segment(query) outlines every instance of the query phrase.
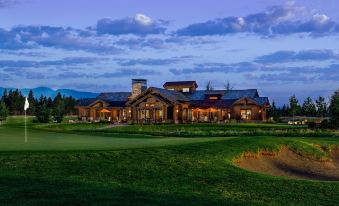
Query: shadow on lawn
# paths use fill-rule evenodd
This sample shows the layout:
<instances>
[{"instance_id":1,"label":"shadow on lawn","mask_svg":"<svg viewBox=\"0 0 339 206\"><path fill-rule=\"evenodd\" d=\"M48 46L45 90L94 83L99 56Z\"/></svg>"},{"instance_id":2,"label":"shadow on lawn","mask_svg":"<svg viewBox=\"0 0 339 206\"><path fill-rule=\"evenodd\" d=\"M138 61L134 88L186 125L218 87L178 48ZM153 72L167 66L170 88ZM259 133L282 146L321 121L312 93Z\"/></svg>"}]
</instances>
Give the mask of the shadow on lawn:
<instances>
[{"instance_id":1,"label":"shadow on lawn","mask_svg":"<svg viewBox=\"0 0 339 206\"><path fill-rule=\"evenodd\" d=\"M241 202L236 202L232 200L223 200L211 197L202 197L201 195L193 194L177 194L169 193L163 194L136 189L126 188L118 186L98 185L60 180L47 180L23 177L16 177L0 176L0 189L1 187L0 199L1 205L29 205L33 206L46 205L241 205L245 203Z\"/></svg>"}]
</instances>

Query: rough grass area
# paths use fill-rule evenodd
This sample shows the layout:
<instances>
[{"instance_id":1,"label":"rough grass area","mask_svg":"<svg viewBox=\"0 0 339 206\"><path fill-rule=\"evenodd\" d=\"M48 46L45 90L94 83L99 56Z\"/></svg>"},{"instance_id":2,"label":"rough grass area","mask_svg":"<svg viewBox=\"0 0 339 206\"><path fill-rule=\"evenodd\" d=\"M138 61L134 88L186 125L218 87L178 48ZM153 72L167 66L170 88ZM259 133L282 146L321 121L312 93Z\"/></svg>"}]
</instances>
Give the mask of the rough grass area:
<instances>
[{"instance_id":1,"label":"rough grass area","mask_svg":"<svg viewBox=\"0 0 339 206\"><path fill-rule=\"evenodd\" d=\"M339 200L339 183L334 183L311 181L298 181L248 172L232 165L232 159L244 151L253 151L259 148L278 148L280 144L286 143L287 139L257 138L237 138L223 141L157 148L123 150L119 151L94 151L65 152L3 153L0 157L0 187L3 188L0 194L0 200L2 204L13 205L134 205L264 205L336 205Z\"/></svg>"},{"instance_id":2,"label":"rough grass area","mask_svg":"<svg viewBox=\"0 0 339 206\"><path fill-rule=\"evenodd\" d=\"M309 129L305 126L292 126L281 124L255 124L251 123L233 124L182 124L176 125L172 124L164 125L130 125L108 128L106 123L80 123L78 124L57 124L41 125L36 127L47 131L64 132L78 132L116 134L140 134L158 136L187 137L218 137L241 136L277 136L284 137L282 136L296 137L300 136L307 137L319 137L338 136L334 131L324 130L313 130Z\"/></svg>"},{"instance_id":3,"label":"rough grass area","mask_svg":"<svg viewBox=\"0 0 339 206\"><path fill-rule=\"evenodd\" d=\"M101 132L92 137L89 132L56 133L39 129L30 129L29 134L37 133L33 143L29 141L27 145L34 145L29 149L17 145L23 142L23 130L22 123L18 120L10 120L6 125L0 127L0 205L29 205L33 206L46 205L337 205L339 201L339 182L331 182L289 179L247 171L234 165L233 160L244 152L273 151L278 151L282 146L286 146L301 154L306 154L318 159L329 158L326 149L330 150L331 146L339 144L339 139L332 137L316 138L264 136L227 138L223 137L190 138L147 136L140 134L133 134L111 133L102 136ZM17 152L7 148L10 141L13 147L17 146ZM161 142L153 143L142 145L149 140ZM125 140L125 147L116 147ZM167 139L176 142L168 145ZM41 151L41 148L49 148L48 151ZM127 146L133 143L137 148ZM37 126L29 123L30 128Z\"/></svg>"}]
</instances>

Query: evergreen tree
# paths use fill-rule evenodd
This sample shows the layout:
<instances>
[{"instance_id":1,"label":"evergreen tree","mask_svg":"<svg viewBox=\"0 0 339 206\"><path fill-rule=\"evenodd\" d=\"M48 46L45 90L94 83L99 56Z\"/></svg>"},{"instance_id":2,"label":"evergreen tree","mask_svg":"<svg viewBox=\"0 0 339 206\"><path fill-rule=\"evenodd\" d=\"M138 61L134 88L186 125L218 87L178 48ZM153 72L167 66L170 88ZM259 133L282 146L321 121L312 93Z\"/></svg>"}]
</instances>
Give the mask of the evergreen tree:
<instances>
[{"instance_id":1,"label":"evergreen tree","mask_svg":"<svg viewBox=\"0 0 339 206\"><path fill-rule=\"evenodd\" d=\"M291 96L289 100L290 109L291 115L292 113L293 120L294 122L294 118L298 111L300 107L298 103L298 101L295 95Z\"/></svg>"},{"instance_id":2,"label":"evergreen tree","mask_svg":"<svg viewBox=\"0 0 339 206\"><path fill-rule=\"evenodd\" d=\"M47 108L52 109L53 109L53 105L54 107L53 102L53 101L51 97L46 98L45 96L46 102L46 104Z\"/></svg>"},{"instance_id":3,"label":"evergreen tree","mask_svg":"<svg viewBox=\"0 0 339 206\"><path fill-rule=\"evenodd\" d=\"M51 114L53 114L54 118L57 122L61 122L65 114L73 114L77 112L76 108L77 100L70 96L68 97L62 96L59 92L54 99L42 95L38 100L34 96L33 91L29 91L27 98L30 105L29 109L27 110L27 114L36 116L39 122L48 122L50 118ZM9 90L5 89L3 93L0 97L0 101L7 107L6 111L8 111L10 115L23 115L24 113L23 107L25 102L25 98L22 94L19 89L13 90Z\"/></svg>"},{"instance_id":4,"label":"evergreen tree","mask_svg":"<svg viewBox=\"0 0 339 206\"><path fill-rule=\"evenodd\" d=\"M65 114L70 115L76 114L77 112L76 106L77 102L77 100L70 96L65 98L64 97L65 109Z\"/></svg>"},{"instance_id":5,"label":"evergreen tree","mask_svg":"<svg viewBox=\"0 0 339 206\"><path fill-rule=\"evenodd\" d=\"M33 91L31 89L28 95L28 99L27 97L29 104L29 109L27 110L27 114L32 115L36 114L35 113L36 107L36 101L34 97Z\"/></svg>"},{"instance_id":6,"label":"evergreen tree","mask_svg":"<svg viewBox=\"0 0 339 206\"><path fill-rule=\"evenodd\" d=\"M284 104L281 110L281 112L280 116L285 116L283 117L289 116L288 111L289 110L285 104Z\"/></svg>"},{"instance_id":7,"label":"evergreen tree","mask_svg":"<svg viewBox=\"0 0 339 206\"><path fill-rule=\"evenodd\" d=\"M22 95L20 91L17 89L13 91L11 89L7 94L7 91L6 90L7 95L4 94L3 98L4 98L5 103L7 106L11 115L19 115L23 114L23 107L25 99Z\"/></svg>"},{"instance_id":8,"label":"evergreen tree","mask_svg":"<svg viewBox=\"0 0 339 206\"><path fill-rule=\"evenodd\" d=\"M320 96L319 96L317 100L316 99L317 115L319 117L326 117L327 115L327 103L325 102L325 98Z\"/></svg>"},{"instance_id":9,"label":"evergreen tree","mask_svg":"<svg viewBox=\"0 0 339 206\"><path fill-rule=\"evenodd\" d=\"M24 110L23 111L23 107L25 100L25 99L21 93L17 88L13 93L14 109L13 113L16 115L19 115L23 114Z\"/></svg>"},{"instance_id":10,"label":"evergreen tree","mask_svg":"<svg viewBox=\"0 0 339 206\"><path fill-rule=\"evenodd\" d=\"M316 107L313 101L310 97L307 97L304 102L301 109L301 113L306 116L316 116Z\"/></svg>"},{"instance_id":11,"label":"evergreen tree","mask_svg":"<svg viewBox=\"0 0 339 206\"><path fill-rule=\"evenodd\" d=\"M211 80L209 80L206 85L206 91L211 91L215 89L213 88Z\"/></svg>"},{"instance_id":12,"label":"evergreen tree","mask_svg":"<svg viewBox=\"0 0 339 206\"><path fill-rule=\"evenodd\" d=\"M36 108L36 110L35 115L38 121L38 122L43 123L48 123L50 119L51 114L50 110L51 109L47 107L47 102L46 97L42 96L41 96L39 100L39 102Z\"/></svg>"},{"instance_id":13,"label":"evergreen tree","mask_svg":"<svg viewBox=\"0 0 339 206\"><path fill-rule=\"evenodd\" d=\"M8 115L9 115L9 111L4 101L0 101L0 126L4 120L5 121Z\"/></svg>"},{"instance_id":14,"label":"evergreen tree","mask_svg":"<svg viewBox=\"0 0 339 206\"><path fill-rule=\"evenodd\" d=\"M269 113L270 117L271 117L276 121L278 121L279 117L278 109L277 108L274 99L271 106L271 107L269 111Z\"/></svg>"},{"instance_id":15,"label":"evergreen tree","mask_svg":"<svg viewBox=\"0 0 339 206\"><path fill-rule=\"evenodd\" d=\"M64 99L59 92L55 98L54 97L53 105L54 105L52 113L54 119L57 123L61 123L63 119L65 112L65 106Z\"/></svg>"},{"instance_id":16,"label":"evergreen tree","mask_svg":"<svg viewBox=\"0 0 339 206\"><path fill-rule=\"evenodd\" d=\"M234 88L229 81L228 79L227 81L224 85L224 89L228 91L228 90L232 90Z\"/></svg>"},{"instance_id":17,"label":"evergreen tree","mask_svg":"<svg viewBox=\"0 0 339 206\"><path fill-rule=\"evenodd\" d=\"M339 128L339 89L334 92L334 93L331 97L330 101L329 112L330 120L334 127Z\"/></svg>"},{"instance_id":18,"label":"evergreen tree","mask_svg":"<svg viewBox=\"0 0 339 206\"><path fill-rule=\"evenodd\" d=\"M1 99L3 101L4 101L5 104L8 97L8 94L7 89L4 89L3 95Z\"/></svg>"}]
</instances>

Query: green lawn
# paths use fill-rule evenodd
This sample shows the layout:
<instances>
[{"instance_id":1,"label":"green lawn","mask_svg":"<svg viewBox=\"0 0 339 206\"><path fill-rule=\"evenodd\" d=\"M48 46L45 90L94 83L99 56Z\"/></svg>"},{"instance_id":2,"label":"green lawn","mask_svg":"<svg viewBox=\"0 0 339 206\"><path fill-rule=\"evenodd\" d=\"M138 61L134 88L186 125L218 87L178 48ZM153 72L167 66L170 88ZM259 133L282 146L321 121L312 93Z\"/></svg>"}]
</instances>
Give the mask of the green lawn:
<instances>
[{"instance_id":1,"label":"green lawn","mask_svg":"<svg viewBox=\"0 0 339 206\"><path fill-rule=\"evenodd\" d=\"M98 132L94 137L82 131L79 135L73 130L72 134L64 133L57 133L36 129L29 129L29 142L25 145L23 141L23 130L21 120L11 120L9 124L0 127L0 201L0 205L151 205L338 205L339 199L339 182L328 182L301 180L295 180L248 172L233 165L232 160L245 151L257 151L261 149L276 150L282 145L287 145L291 148L305 154L320 157L327 156L326 152L313 145L317 144L328 146L339 143L339 139L332 137L325 138L281 137L244 137L226 138L210 137L198 138L158 137L124 134L106 134L102 136ZM34 126L29 122L29 128Z\"/></svg>"},{"instance_id":2,"label":"green lawn","mask_svg":"<svg viewBox=\"0 0 339 206\"><path fill-rule=\"evenodd\" d=\"M190 143L197 142L212 141L226 139L221 137L209 138L196 138L156 137L141 135L115 134L107 135L92 135L83 133L79 134L69 133L52 132L36 129L32 129L32 123L28 122L28 142L25 144L24 137L24 125L20 119L12 118L6 125L0 128L0 151L45 150L106 150L115 149L138 148L159 146Z\"/></svg>"}]
</instances>

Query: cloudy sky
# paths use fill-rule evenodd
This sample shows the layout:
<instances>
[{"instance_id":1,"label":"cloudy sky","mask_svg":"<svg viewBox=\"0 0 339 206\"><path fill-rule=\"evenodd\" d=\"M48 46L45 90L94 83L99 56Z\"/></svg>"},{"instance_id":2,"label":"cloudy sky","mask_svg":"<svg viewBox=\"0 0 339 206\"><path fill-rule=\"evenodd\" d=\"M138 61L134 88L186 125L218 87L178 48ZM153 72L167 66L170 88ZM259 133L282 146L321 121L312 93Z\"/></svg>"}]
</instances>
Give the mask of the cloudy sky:
<instances>
[{"instance_id":1,"label":"cloudy sky","mask_svg":"<svg viewBox=\"0 0 339 206\"><path fill-rule=\"evenodd\" d=\"M222 89L225 82L230 81L235 89L259 88L259 93L277 101L279 105L287 102L288 97L295 94L301 99L307 96L316 97L320 95L327 96L339 87L339 3L335 0L297 0L293 1L273 0L258 0L254 1L242 0L173 0L169 1L149 0L138 1L132 0L57 0L0 0L0 87L31 88L41 86L55 88L67 88L93 92L114 91L130 91L130 78L147 78L149 85L160 87L165 81L184 80L196 80L202 89L209 79L216 89Z\"/></svg>"}]
</instances>

